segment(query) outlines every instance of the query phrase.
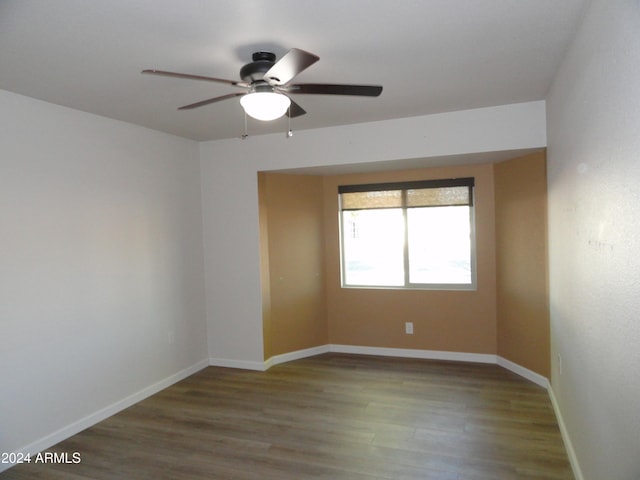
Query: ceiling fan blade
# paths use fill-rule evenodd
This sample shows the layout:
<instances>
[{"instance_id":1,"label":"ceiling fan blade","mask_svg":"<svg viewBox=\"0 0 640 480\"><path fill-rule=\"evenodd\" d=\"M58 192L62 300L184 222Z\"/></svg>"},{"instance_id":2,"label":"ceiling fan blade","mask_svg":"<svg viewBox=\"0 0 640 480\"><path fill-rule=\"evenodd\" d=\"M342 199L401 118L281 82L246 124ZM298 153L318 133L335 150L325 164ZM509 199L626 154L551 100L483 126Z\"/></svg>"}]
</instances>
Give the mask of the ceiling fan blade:
<instances>
[{"instance_id":1,"label":"ceiling fan blade","mask_svg":"<svg viewBox=\"0 0 640 480\"><path fill-rule=\"evenodd\" d=\"M199 80L222 83L234 86L243 87L247 87L250 85L245 82L242 82L231 80L217 78L213 77L196 75L173 72L151 69L147 69L140 72L144 74L150 74L178 78L195 80Z\"/></svg>"},{"instance_id":2,"label":"ceiling fan blade","mask_svg":"<svg viewBox=\"0 0 640 480\"><path fill-rule=\"evenodd\" d=\"M304 70L319 60L319 57L301 49L294 48L290 50L265 73L263 78L271 85L284 85L290 81Z\"/></svg>"},{"instance_id":3,"label":"ceiling fan blade","mask_svg":"<svg viewBox=\"0 0 640 480\"><path fill-rule=\"evenodd\" d=\"M293 84L281 89L288 93L295 94L315 94L338 95L348 95L363 96L378 97L382 92L383 86L367 85L330 84Z\"/></svg>"},{"instance_id":4,"label":"ceiling fan blade","mask_svg":"<svg viewBox=\"0 0 640 480\"><path fill-rule=\"evenodd\" d=\"M185 110L197 108L203 106L214 103L231 98L245 95L245 93L232 93L221 96L216 97L198 102L180 107L179 106L178 110Z\"/></svg>"},{"instance_id":5,"label":"ceiling fan blade","mask_svg":"<svg viewBox=\"0 0 640 480\"><path fill-rule=\"evenodd\" d=\"M292 100L291 101L287 114L290 118L293 118L306 114L306 112L302 107Z\"/></svg>"}]
</instances>

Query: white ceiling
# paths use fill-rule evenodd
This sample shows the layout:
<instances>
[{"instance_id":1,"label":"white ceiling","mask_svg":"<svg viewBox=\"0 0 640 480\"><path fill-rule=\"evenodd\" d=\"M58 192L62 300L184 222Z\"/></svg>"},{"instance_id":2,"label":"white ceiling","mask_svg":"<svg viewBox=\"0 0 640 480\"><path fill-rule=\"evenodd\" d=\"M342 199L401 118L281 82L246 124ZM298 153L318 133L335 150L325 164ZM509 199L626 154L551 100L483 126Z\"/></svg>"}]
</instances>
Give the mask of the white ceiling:
<instances>
[{"instance_id":1,"label":"white ceiling","mask_svg":"<svg viewBox=\"0 0 640 480\"><path fill-rule=\"evenodd\" d=\"M544 99L557 68L576 29L586 0L205 0L0 0L0 88L27 96L197 140L208 140L238 137L244 132L244 116L237 98L192 110L178 111L176 107L239 90L223 84L141 75L141 69L154 68L237 80L240 67L249 62L253 51L268 50L280 56L293 46L318 54L321 60L299 75L295 81L318 83L356 83L384 85L384 91L379 98L297 95L294 99L309 113L292 121L293 130L298 130L413 116ZM249 120L249 133L253 135L287 130L287 118L268 123Z\"/></svg>"}]
</instances>

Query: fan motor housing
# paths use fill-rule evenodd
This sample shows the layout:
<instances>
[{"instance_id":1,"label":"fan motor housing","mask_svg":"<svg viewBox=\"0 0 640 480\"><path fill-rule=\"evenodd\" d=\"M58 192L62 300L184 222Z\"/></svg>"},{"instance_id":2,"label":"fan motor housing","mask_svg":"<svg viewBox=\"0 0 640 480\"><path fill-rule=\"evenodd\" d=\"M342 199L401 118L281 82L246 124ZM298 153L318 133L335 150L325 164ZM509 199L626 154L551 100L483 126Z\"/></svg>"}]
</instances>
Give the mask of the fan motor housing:
<instances>
[{"instance_id":1,"label":"fan motor housing","mask_svg":"<svg viewBox=\"0 0 640 480\"><path fill-rule=\"evenodd\" d=\"M255 52L252 56L252 62L243 66L240 71L240 78L245 81L251 83L263 79L264 75L275 63L276 55L270 52Z\"/></svg>"}]
</instances>

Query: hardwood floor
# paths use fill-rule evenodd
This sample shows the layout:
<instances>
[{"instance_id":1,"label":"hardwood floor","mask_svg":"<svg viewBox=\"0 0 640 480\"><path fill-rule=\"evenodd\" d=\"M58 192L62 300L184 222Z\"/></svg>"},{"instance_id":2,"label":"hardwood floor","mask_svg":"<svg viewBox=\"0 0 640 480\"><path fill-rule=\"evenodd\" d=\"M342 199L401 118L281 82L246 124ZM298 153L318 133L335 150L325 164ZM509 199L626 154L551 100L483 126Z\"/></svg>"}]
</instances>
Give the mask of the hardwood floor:
<instances>
[{"instance_id":1,"label":"hardwood floor","mask_svg":"<svg viewBox=\"0 0 640 480\"><path fill-rule=\"evenodd\" d=\"M545 390L496 365L490 365L335 354L327 354L274 366L267 373L210 367L51 448L49 452L80 454L80 464L22 464L0 474L0 480L19 479L171 479L298 480L310 479L353 480L448 480L573 479L554 413Z\"/></svg>"}]
</instances>

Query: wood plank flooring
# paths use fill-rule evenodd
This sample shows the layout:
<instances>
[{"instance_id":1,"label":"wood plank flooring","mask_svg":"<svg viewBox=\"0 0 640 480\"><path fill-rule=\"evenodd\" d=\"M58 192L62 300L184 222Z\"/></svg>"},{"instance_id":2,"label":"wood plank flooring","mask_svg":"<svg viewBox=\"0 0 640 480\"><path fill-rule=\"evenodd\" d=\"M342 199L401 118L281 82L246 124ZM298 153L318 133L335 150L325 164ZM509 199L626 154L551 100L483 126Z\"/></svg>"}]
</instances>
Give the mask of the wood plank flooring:
<instances>
[{"instance_id":1,"label":"wood plank flooring","mask_svg":"<svg viewBox=\"0 0 640 480\"><path fill-rule=\"evenodd\" d=\"M73 480L172 479L297 480L313 479L350 480L449 480L574 479L547 392L543 389L496 365L489 365L338 354L327 354L274 366L267 373L210 367L56 445L49 452L81 454L80 464L21 464L0 474L0 480L21 479Z\"/></svg>"}]
</instances>

